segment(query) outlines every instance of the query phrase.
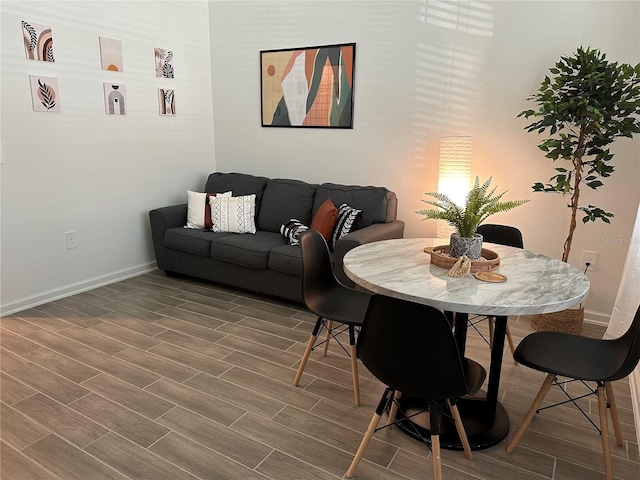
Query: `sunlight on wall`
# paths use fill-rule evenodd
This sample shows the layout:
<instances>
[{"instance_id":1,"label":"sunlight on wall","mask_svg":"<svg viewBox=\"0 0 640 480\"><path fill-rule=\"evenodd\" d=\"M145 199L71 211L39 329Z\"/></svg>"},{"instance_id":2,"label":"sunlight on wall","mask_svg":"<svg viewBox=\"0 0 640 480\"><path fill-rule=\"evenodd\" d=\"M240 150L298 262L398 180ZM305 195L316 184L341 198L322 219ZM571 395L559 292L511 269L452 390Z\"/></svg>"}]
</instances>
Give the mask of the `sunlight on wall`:
<instances>
[{"instance_id":1,"label":"sunlight on wall","mask_svg":"<svg viewBox=\"0 0 640 480\"><path fill-rule=\"evenodd\" d=\"M471 1L463 3L457 3L441 1L428 0L423 0L419 8L418 20L429 24L474 35L480 36L493 37L493 30L494 16L492 10L492 6L489 2L483 1Z\"/></svg>"},{"instance_id":2,"label":"sunlight on wall","mask_svg":"<svg viewBox=\"0 0 640 480\"><path fill-rule=\"evenodd\" d=\"M468 135L479 112L478 104L484 93L484 86L481 80L485 59L493 34L493 15L491 2L474 1L463 5L444 2L423 2L418 6L417 21L424 26L418 29L413 114L413 156L417 163L429 162L427 155L428 147L427 136L435 131L441 132L445 135Z\"/></svg>"}]
</instances>

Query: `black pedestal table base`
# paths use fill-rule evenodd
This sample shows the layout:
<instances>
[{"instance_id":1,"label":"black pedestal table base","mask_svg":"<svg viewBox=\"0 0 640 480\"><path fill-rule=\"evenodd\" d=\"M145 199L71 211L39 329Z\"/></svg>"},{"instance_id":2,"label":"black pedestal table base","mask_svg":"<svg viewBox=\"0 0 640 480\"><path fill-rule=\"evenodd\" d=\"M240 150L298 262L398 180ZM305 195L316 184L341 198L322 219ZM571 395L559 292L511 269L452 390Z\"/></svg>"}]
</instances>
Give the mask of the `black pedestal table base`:
<instances>
[{"instance_id":1,"label":"black pedestal table base","mask_svg":"<svg viewBox=\"0 0 640 480\"><path fill-rule=\"evenodd\" d=\"M502 404L497 403L494 414L489 407L484 399L481 391L478 396L470 397L465 397L459 400L457 404L470 445L472 450L478 450L490 447L500 442L507 436L510 426L509 416ZM423 401L409 396L403 396L400 400L400 407L396 416L397 425L403 432L416 439L420 440L420 436L430 444L429 416L428 412L411 417L415 412L423 410ZM443 415L440 430L440 442L442 448L453 450L463 450L462 445L453 421L450 417Z\"/></svg>"}]
</instances>

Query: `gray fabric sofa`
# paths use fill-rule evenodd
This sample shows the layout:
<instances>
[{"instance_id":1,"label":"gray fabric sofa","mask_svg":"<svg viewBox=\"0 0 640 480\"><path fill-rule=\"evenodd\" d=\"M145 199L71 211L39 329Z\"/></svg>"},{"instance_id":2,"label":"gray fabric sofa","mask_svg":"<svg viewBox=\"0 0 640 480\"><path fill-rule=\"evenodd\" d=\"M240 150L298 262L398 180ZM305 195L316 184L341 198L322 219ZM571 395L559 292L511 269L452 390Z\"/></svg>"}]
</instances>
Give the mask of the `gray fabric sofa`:
<instances>
[{"instance_id":1,"label":"gray fabric sofa","mask_svg":"<svg viewBox=\"0 0 640 480\"><path fill-rule=\"evenodd\" d=\"M239 288L302 302L301 281L302 266L300 246L290 244L280 232L280 226L295 217L308 227L320 205L328 198L337 206L343 203L362 210L361 227L338 240L332 254L336 275L345 285L353 286L353 282L344 274L342 259L347 252L359 245L385 239L402 238L405 223L397 219L397 199L396 194L383 187L342 185L329 183L316 185L293 179L272 179L240 173L215 173L208 176L203 192L221 192L232 191L234 196L256 194L256 234L216 233L210 230L186 229L187 205L183 204L154 209L149 212L152 236L158 268L169 274L181 274L220 283Z\"/></svg>"}]
</instances>

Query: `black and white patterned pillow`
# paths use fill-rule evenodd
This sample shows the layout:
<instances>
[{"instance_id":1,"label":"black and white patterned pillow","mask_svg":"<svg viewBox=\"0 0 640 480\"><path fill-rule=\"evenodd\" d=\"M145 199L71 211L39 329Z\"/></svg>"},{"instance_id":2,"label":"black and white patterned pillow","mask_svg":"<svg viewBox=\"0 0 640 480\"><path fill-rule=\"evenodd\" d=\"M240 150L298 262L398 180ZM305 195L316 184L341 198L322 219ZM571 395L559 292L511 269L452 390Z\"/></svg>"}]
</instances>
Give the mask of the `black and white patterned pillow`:
<instances>
[{"instance_id":1,"label":"black and white patterned pillow","mask_svg":"<svg viewBox=\"0 0 640 480\"><path fill-rule=\"evenodd\" d=\"M348 204L344 203L338 207L338 217L331 241L331 248L334 249L336 244L339 239L351 232L361 228L362 210L357 209L350 207Z\"/></svg>"},{"instance_id":2,"label":"black and white patterned pillow","mask_svg":"<svg viewBox=\"0 0 640 480\"><path fill-rule=\"evenodd\" d=\"M290 245L299 245L299 238L300 234L309 229L309 228L297 219L290 219L287 223L283 224L280 228L280 232L288 241Z\"/></svg>"}]
</instances>

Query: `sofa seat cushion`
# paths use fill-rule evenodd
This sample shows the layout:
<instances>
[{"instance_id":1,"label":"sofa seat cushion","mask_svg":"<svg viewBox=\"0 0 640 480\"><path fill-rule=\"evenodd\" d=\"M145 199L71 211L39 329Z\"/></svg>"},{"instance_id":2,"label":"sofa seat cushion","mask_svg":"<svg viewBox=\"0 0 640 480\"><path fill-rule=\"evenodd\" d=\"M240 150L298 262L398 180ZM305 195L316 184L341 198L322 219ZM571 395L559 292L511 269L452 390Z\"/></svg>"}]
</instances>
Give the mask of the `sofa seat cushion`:
<instances>
[{"instance_id":1,"label":"sofa seat cushion","mask_svg":"<svg viewBox=\"0 0 640 480\"><path fill-rule=\"evenodd\" d=\"M270 269L279 272L298 276L302 276L302 260L301 249L299 245L284 245L271 250L269 257L269 261L268 265Z\"/></svg>"},{"instance_id":2,"label":"sofa seat cushion","mask_svg":"<svg viewBox=\"0 0 640 480\"><path fill-rule=\"evenodd\" d=\"M215 233L210 230L195 229L191 229L180 227L166 229L164 237L164 243L165 247L186 252L209 257L211 254L211 243L213 239L231 235L230 233Z\"/></svg>"},{"instance_id":3,"label":"sofa seat cushion","mask_svg":"<svg viewBox=\"0 0 640 480\"><path fill-rule=\"evenodd\" d=\"M268 180L264 193L258 216L258 229L270 232L279 232L281 226L291 219L297 219L303 224L308 226L311 222L311 214L316 186L299 180L279 179Z\"/></svg>"},{"instance_id":4,"label":"sofa seat cushion","mask_svg":"<svg viewBox=\"0 0 640 480\"><path fill-rule=\"evenodd\" d=\"M220 237L211 242L211 247L210 254L212 258L246 267L258 269L264 269L268 268L270 249L288 244L287 240L279 233L259 231L254 234L232 234Z\"/></svg>"}]
</instances>

